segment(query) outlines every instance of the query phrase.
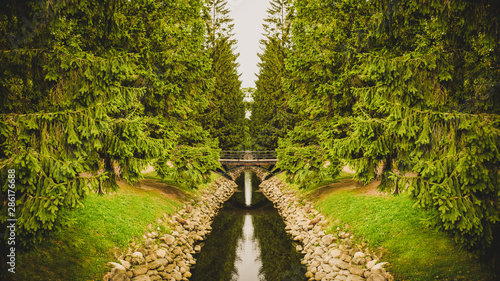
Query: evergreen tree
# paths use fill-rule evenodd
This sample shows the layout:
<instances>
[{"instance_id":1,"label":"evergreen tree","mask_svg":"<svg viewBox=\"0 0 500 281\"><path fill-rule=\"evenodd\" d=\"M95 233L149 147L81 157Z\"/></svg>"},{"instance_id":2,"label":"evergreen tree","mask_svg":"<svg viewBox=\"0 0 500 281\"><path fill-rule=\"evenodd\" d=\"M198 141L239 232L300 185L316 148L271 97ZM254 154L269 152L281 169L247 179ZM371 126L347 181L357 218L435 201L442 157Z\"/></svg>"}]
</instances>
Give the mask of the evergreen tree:
<instances>
[{"instance_id":1,"label":"evergreen tree","mask_svg":"<svg viewBox=\"0 0 500 281\"><path fill-rule=\"evenodd\" d=\"M231 38L233 28L232 19L228 16L227 1L223 0L209 0L207 6L205 17L207 31L206 50L212 62L212 66L208 75L213 79L213 89L207 93L208 102L208 106L200 117L200 120L206 130L210 132L211 137L219 139L219 147L225 150L237 149L242 147L244 139L244 129L245 107L243 101L243 94L240 88L241 84L237 71L238 63L236 62L237 56L234 49L236 44L235 40Z\"/></svg>"},{"instance_id":2,"label":"evergreen tree","mask_svg":"<svg viewBox=\"0 0 500 281\"><path fill-rule=\"evenodd\" d=\"M146 0L102 3L84 1L75 6L70 2L33 1L20 5L14 1L3 4L0 24L3 35L0 40L0 94L0 168L3 206L0 219L4 224L10 215L7 209L8 171L15 170L17 233L25 243L58 226L62 221L59 215L61 210L75 208L89 192L106 192L117 187L116 178L121 177L132 183L140 177L140 171L149 163L158 159L157 167L161 175L168 174L166 166L180 179L196 182L208 179L209 170L218 165L218 151L199 125L190 121L206 104L205 96L199 94L210 86L203 79L210 66L209 60L203 55L204 23L201 16L202 2L196 0L170 3Z\"/></svg>"},{"instance_id":3,"label":"evergreen tree","mask_svg":"<svg viewBox=\"0 0 500 281\"><path fill-rule=\"evenodd\" d=\"M265 20L264 28L266 38L261 42L264 53L259 55L261 61L259 64L260 69L256 83L256 90L253 97L251 124L253 137L257 145L256 149L275 149L278 145L278 139L285 137L287 132L293 128L293 116L290 108L288 104L290 98L289 93L285 91L282 84L282 80L286 75L285 62L290 51L290 26L293 13L291 10L291 2L287 0L275 0L271 2L271 8L267 9L268 16Z\"/></svg>"},{"instance_id":4,"label":"evergreen tree","mask_svg":"<svg viewBox=\"0 0 500 281\"><path fill-rule=\"evenodd\" d=\"M480 252L492 242L492 226L499 221L499 186L500 158L499 111L500 89L496 81L500 81L499 54L499 7L497 1L484 1L480 2L458 1L444 5L439 1L431 1L423 4L413 0L401 1L295 1L297 14L292 26L293 52L286 64L292 73L285 85L292 93L290 105L302 120L279 146L280 167L289 171L293 179L301 183L316 181L324 174L332 175L346 162L356 169L356 177L365 183L377 178L381 179L380 189L396 192L407 191L416 201L416 205L429 210L435 215L437 225L454 236L463 246Z\"/></svg>"},{"instance_id":5,"label":"evergreen tree","mask_svg":"<svg viewBox=\"0 0 500 281\"><path fill-rule=\"evenodd\" d=\"M350 116L355 99L349 87L360 83L356 75L357 59L356 54L362 51L359 43L364 35L365 26L368 15L366 1L295 1L294 5L295 15L292 26L292 51L286 62L286 68L290 75L283 81L284 89L290 93L290 106L297 116L297 122L294 128L285 139L281 140L278 148L279 167L288 171L289 179L299 184L307 186L320 182L324 177L332 177L339 173L344 163L324 145L327 140L342 138L345 133L346 124L343 117Z\"/></svg>"},{"instance_id":6,"label":"evergreen tree","mask_svg":"<svg viewBox=\"0 0 500 281\"><path fill-rule=\"evenodd\" d=\"M210 180L211 171L218 167L219 150L216 143L196 120L208 105L206 92L213 90L209 75L211 65L209 56L203 51L206 33L205 24L202 14L204 10L204 1L200 0L163 2L151 1L134 1L126 17L131 19L131 37L126 41L130 44L127 48L136 50L140 54L142 70L140 84L147 88L142 100L148 122L148 130L155 139L163 140L164 148L162 155L155 159L154 167L160 176L172 178L178 182L190 186Z\"/></svg>"},{"instance_id":7,"label":"evergreen tree","mask_svg":"<svg viewBox=\"0 0 500 281\"><path fill-rule=\"evenodd\" d=\"M144 94L144 89L134 86L134 70L137 66L137 56L110 47L120 35L116 31L119 11L107 4L87 3L86 9L77 9L64 3L33 2L20 6L12 2L7 4L2 17L2 31L9 30L10 40L2 39L0 55L2 76L0 89L2 102L0 119L1 151L2 202L7 202L7 170L15 170L16 214L17 221L16 232L20 237L30 237L58 226L59 211L81 205L81 198L91 191L105 192L116 187L115 178L120 175L130 181L137 178L141 167L152 157L159 155L159 144L148 136L145 130L145 120L140 117L141 106L138 98ZM53 13L43 21L29 26L20 21L24 15L34 20L51 8ZM6 204L2 204L1 222L10 217ZM83 172L91 173L90 177L81 176ZM84 34L96 34L90 38ZM114 167L121 167L121 171L116 171Z\"/></svg>"},{"instance_id":8,"label":"evergreen tree","mask_svg":"<svg viewBox=\"0 0 500 281\"><path fill-rule=\"evenodd\" d=\"M382 182L379 188L398 192L406 189L416 201L416 205L434 211L438 227L452 234L466 248L482 251L492 242L492 225L498 222L500 207L500 155L498 145L500 141L500 119L498 103L500 99L500 88L493 83L500 80L499 53L499 28L498 3L491 1L478 2L456 1L445 6L437 0L422 5L414 1L390 1L391 5L387 6L385 1L373 1L372 6L377 19L370 30L368 52L360 58L361 70L358 76L363 80L364 86L353 88L358 101L351 119L347 137L339 141L332 141L325 144L338 157L349 160L356 168L358 177L366 183L380 174Z\"/></svg>"}]
</instances>

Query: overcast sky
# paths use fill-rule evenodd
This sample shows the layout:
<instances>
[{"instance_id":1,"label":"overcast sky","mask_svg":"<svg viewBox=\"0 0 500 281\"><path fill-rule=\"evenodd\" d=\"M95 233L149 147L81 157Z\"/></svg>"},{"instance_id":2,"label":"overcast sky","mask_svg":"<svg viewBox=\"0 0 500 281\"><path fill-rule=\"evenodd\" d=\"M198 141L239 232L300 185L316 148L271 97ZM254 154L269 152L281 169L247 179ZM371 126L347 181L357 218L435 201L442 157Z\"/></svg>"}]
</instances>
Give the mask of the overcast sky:
<instances>
[{"instance_id":1,"label":"overcast sky","mask_svg":"<svg viewBox=\"0 0 500 281\"><path fill-rule=\"evenodd\" d=\"M266 16L266 11L269 5L269 0L228 0L228 6L231 11L230 17L234 19L234 28L235 38L237 41L237 51L240 55L238 61L240 65L238 71L241 75L240 78L243 88L250 87L255 87L256 74L258 73L258 68L257 64L259 61L257 54L262 52L260 48L259 42L262 37L263 29L262 24L264 23L263 20Z\"/></svg>"}]
</instances>

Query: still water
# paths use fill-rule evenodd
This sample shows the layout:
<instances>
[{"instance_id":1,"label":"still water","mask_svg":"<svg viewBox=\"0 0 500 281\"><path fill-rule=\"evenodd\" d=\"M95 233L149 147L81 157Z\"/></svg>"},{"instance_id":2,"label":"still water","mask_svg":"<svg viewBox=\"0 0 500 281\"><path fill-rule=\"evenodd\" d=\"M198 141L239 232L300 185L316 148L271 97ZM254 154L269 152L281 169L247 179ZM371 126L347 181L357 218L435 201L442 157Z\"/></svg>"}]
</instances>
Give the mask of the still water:
<instances>
[{"instance_id":1,"label":"still water","mask_svg":"<svg viewBox=\"0 0 500 281\"><path fill-rule=\"evenodd\" d=\"M192 270L193 275L189 280L196 281L297 281L308 280L305 276L305 269L300 262L301 255L297 253L290 237L284 230L285 225L272 203L261 193L256 191L260 182L257 176L251 171L246 171L236 180L239 189L226 203L212 223L212 232L205 242L201 252L195 256L198 264Z\"/></svg>"}]
</instances>

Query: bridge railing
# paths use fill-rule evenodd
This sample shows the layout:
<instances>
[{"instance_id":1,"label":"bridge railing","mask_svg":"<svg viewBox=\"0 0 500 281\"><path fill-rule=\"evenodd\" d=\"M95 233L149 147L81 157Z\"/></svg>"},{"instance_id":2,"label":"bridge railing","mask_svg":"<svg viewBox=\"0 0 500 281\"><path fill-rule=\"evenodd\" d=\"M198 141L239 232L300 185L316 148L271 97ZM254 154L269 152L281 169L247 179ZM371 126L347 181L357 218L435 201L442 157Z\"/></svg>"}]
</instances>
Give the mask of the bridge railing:
<instances>
[{"instance_id":1,"label":"bridge railing","mask_svg":"<svg viewBox=\"0 0 500 281\"><path fill-rule=\"evenodd\" d=\"M221 151L220 158L220 159L241 160L255 160L276 159L278 154L274 151Z\"/></svg>"}]
</instances>

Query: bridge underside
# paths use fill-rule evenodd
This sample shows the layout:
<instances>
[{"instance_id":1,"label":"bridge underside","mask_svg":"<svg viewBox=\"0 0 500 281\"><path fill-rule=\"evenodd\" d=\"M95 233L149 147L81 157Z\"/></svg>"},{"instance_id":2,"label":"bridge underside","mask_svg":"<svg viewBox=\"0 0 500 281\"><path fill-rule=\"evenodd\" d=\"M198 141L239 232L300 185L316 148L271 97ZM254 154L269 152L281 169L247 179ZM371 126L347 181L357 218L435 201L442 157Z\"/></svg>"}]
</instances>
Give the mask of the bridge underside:
<instances>
[{"instance_id":1,"label":"bridge underside","mask_svg":"<svg viewBox=\"0 0 500 281\"><path fill-rule=\"evenodd\" d=\"M220 159L220 163L223 165L232 166L251 166L274 165L276 164L278 160L276 159L269 159L249 160L229 159Z\"/></svg>"},{"instance_id":2,"label":"bridge underside","mask_svg":"<svg viewBox=\"0 0 500 281\"><path fill-rule=\"evenodd\" d=\"M270 161L265 163L263 162L255 162L254 160L252 164L249 160L245 163L236 163L232 162L227 164L225 164L221 162L222 166L221 169L217 169L216 172L228 178L229 179L231 179L228 174L231 171L239 167L243 166L248 167L253 166L257 166L264 169L268 171L269 173L266 179L280 172L281 172L281 170L275 166L275 165L277 161L272 162Z\"/></svg>"},{"instance_id":3,"label":"bridge underside","mask_svg":"<svg viewBox=\"0 0 500 281\"><path fill-rule=\"evenodd\" d=\"M240 166L259 166L267 170L272 174L278 170L275 166L278 161L277 156L275 151L221 151L221 157L219 160L223 168L216 172L220 172L224 175L227 175L228 172Z\"/></svg>"}]
</instances>

